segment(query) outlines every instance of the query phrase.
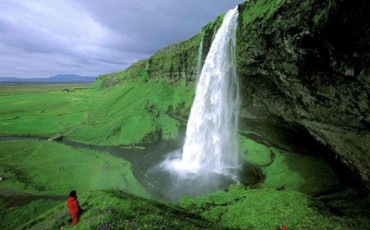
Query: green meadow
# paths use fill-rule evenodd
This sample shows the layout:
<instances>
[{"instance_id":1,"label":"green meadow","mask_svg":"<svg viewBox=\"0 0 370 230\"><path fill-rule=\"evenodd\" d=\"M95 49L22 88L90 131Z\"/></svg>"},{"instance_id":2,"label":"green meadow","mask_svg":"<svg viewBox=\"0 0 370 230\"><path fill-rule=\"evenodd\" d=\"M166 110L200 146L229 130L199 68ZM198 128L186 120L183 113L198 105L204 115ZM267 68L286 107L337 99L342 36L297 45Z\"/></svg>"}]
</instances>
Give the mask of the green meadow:
<instances>
[{"instance_id":1,"label":"green meadow","mask_svg":"<svg viewBox=\"0 0 370 230\"><path fill-rule=\"evenodd\" d=\"M57 133L64 133L80 125L85 123L88 101L91 96L91 85L83 84L30 85L0 85L0 136L46 136L53 135Z\"/></svg>"},{"instance_id":2,"label":"green meadow","mask_svg":"<svg viewBox=\"0 0 370 230\"><path fill-rule=\"evenodd\" d=\"M38 136L49 137L59 133L72 140L84 143L107 146L137 143L152 143L162 138L168 140L176 138L180 127L190 109L194 91L193 86L189 86L184 83L172 83L162 80L153 80L148 83L142 79L138 81L131 79L114 88L105 89L100 87L101 81L92 86L88 85L23 85L19 87L13 86L0 86L0 136Z\"/></svg>"},{"instance_id":3,"label":"green meadow","mask_svg":"<svg viewBox=\"0 0 370 230\"><path fill-rule=\"evenodd\" d=\"M23 225L46 212L58 204L56 211L65 212L65 201L59 201L60 197L67 198L68 192L74 189L82 196L93 191L114 189L146 198L151 196L135 178L132 171L131 163L121 158L116 157L107 152L77 148L60 143L47 141L47 138L60 134L66 139L84 143L105 146L135 143L151 143L161 139L175 139L189 109L193 92L192 88L183 83L178 84L178 90L170 83L158 80L149 82L129 80L115 89L105 89L100 86L101 81L93 85L86 84L26 85L0 85L0 137L12 137L11 140L0 140L0 175L5 175L5 180L0 182L0 213L5 219L0 225L2 229L22 228ZM68 215L64 215L59 219L61 226L68 226ZM177 221L173 226L183 226L185 224ZM164 218L162 222L167 222L173 216ZM131 205L136 204L134 198ZM99 203L100 199L93 201ZM29 137L35 139L23 139ZM155 217L149 217L148 221ZM206 226L200 222L200 226Z\"/></svg>"},{"instance_id":4,"label":"green meadow","mask_svg":"<svg viewBox=\"0 0 370 230\"><path fill-rule=\"evenodd\" d=\"M196 198L183 197L178 204L155 201L134 176L131 163L107 152L69 146L61 142L47 141L48 137L54 136L58 133L68 140L98 146L119 146L124 149L133 143L137 144L154 143L160 140L171 140L177 137L181 128L185 125L194 93L194 86L182 81L176 83L162 80L141 78L137 79L127 78L114 87L104 88L102 78L92 85L36 85L0 86L0 137L12 136L11 140L0 140L0 174L5 175L6 179L0 182L0 215L4 217L0 225L0 229L52 229L69 228L70 217L65 206L65 200L70 190L77 190L81 206L84 211L77 229L230 229L277 229L283 224L296 229L366 229L370 221L362 213L370 203L355 197L351 198L352 189L328 195L312 196L323 191L336 191L341 190L339 179L334 171L322 160L312 156L301 154L287 148L274 147L246 137L250 134L262 136L247 130L240 130L240 151L242 158L254 166L261 178L261 182L249 187L235 185L226 190ZM340 212L343 218L333 214L332 210ZM22 137L34 137L34 139L22 139Z\"/></svg>"},{"instance_id":5,"label":"green meadow","mask_svg":"<svg viewBox=\"0 0 370 230\"><path fill-rule=\"evenodd\" d=\"M74 188L82 193L93 190L114 188L147 198L148 194L133 176L130 163L120 158L115 157L106 152L102 152L84 149L79 149L60 143L45 141L50 137L61 134L63 138L83 143L104 146L121 145L135 143L152 143L161 139L168 140L176 138L181 126L181 119L189 110L193 91L191 87L180 82L176 88L166 81L155 80L148 83L141 81L130 80L112 89L100 88L100 81L93 85L86 84L34 85L0 86L0 137L12 136L14 140L0 141L0 173L6 174L6 180L0 183L0 194L64 195ZM44 138L40 141L34 140L23 140L15 137L31 137Z\"/></svg>"}]
</instances>

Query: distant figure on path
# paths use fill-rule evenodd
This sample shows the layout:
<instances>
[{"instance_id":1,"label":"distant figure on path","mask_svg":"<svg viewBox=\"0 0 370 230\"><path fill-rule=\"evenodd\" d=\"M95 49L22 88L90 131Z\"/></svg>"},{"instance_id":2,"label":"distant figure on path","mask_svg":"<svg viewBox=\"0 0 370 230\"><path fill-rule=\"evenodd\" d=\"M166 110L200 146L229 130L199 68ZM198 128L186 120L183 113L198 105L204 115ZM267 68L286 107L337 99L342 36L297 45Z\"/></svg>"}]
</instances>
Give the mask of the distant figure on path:
<instances>
[{"instance_id":1,"label":"distant figure on path","mask_svg":"<svg viewBox=\"0 0 370 230\"><path fill-rule=\"evenodd\" d=\"M70 214L72 218L72 219L71 225L75 226L78 222L78 220L80 212L80 208L79 204L77 200L77 195L75 190L72 190L67 200L67 206L69 209Z\"/></svg>"}]
</instances>

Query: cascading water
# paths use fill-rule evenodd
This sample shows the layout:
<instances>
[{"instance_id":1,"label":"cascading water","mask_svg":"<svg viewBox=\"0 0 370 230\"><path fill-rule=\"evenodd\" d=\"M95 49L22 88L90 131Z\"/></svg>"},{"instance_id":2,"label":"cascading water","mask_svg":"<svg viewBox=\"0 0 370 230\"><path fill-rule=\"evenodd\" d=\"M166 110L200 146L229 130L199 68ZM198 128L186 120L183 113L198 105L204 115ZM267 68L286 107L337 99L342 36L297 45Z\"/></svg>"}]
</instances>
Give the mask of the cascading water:
<instances>
[{"instance_id":1,"label":"cascading water","mask_svg":"<svg viewBox=\"0 0 370 230\"><path fill-rule=\"evenodd\" d=\"M214 40L217 30L217 29L216 25L213 30L212 40Z\"/></svg>"},{"instance_id":2,"label":"cascading water","mask_svg":"<svg viewBox=\"0 0 370 230\"><path fill-rule=\"evenodd\" d=\"M194 190L194 182L204 192L208 191L208 188L216 189L227 180L230 185L230 181L237 182L238 160L237 127L238 122L239 102L238 82L236 72L235 56L236 42L236 32L238 12L237 8L234 8L225 15L223 22L214 39L202 69L197 87L195 96L187 126L185 141L182 151L178 151L171 154L160 166L165 169L177 178L176 184L188 184Z\"/></svg>"},{"instance_id":3,"label":"cascading water","mask_svg":"<svg viewBox=\"0 0 370 230\"><path fill-rule=\"evenodd\" d=\"M195 96L187 126L185 141L182 148L169 153L163 162L151 168L144 173L147 182L146 187L156 196L169 200L176 200L185 195L190 196L195 196L227 188L230 184L238 182L239 162L237 130L239 107L240 107L235 58L236 40L236 34L238 11L236 8L229 11L224 17L223 23L216 34L206 58L198 82Z\"/></svg>"},{"instance_id":4,"label":"cascading water","mask_svg":"<svg viewBox=\"0 0 370 230\"><path fill-rule=\"evenodd\" d=\"M235 38L238 12L236 8L226 14L223 22L214 39L204 64L196 90L196 95L192 107L187 127L185 142L181 159L173 160L171 166L175 171L197 173L200 171L203 173L208 171L223 174L230 174L229 169L234 169L238 167L238 148L236 135L238 119L239 103L238 83L236 74L235 61Z\"/></svg>"},{"instance_id":5,"label":"cascading water","mask_svg":"<svg viewBox=\"0 0 370 230\"><path fill-rule=\"evenodd\" d=\"M202 68L203 54L203 45L204 35L203 35L201 40L200 45L198 49L198 53L197 68L196 83L198 83Z\"/></svg>"}]
</instances>

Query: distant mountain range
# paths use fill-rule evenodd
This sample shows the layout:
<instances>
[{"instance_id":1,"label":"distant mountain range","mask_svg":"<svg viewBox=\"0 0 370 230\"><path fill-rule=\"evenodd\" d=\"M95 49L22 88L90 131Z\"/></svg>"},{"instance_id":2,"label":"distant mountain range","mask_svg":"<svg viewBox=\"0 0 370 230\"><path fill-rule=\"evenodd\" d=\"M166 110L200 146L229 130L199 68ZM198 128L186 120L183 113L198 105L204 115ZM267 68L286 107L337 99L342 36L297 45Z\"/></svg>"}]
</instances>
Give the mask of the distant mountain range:
<instances>
[{"instance_id":1,"label":"distant mountain range","mask_svg":"<svg viewBox=\"0 0 370 230\"><path fill-rule=\"evenodd\" d=\"M71 74L60 74L47 78L25 78L5 77L0 77L0 82L5 83L56 83L88 83L96 81L96 77L87 76L83 76Z\"/></svg>"}]
</instances>

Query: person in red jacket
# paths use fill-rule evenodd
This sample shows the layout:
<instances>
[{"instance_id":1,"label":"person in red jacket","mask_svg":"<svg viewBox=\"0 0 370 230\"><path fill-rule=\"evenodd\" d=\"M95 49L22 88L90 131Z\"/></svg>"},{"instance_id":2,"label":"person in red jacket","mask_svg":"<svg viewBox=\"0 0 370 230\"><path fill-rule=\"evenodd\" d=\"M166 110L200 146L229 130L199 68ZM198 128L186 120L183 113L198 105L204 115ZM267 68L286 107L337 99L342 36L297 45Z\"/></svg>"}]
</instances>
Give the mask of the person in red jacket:
<instances>
[{"instance_id":1,"label":"person in red jacket","mask_svg":"<svg viewBox=\"0 0 370 230\"><path fill-rule=\"evenodd\" d=\"M77 199L77 195L75 190L74 190L72 191L71 191L69 196L67 200L67 206L69 209L70 214L72 218L72 222L71 225L76 225L78 222L79 215L80 211L80 207L78 202Z\"/></svg>"}]
</instances>

